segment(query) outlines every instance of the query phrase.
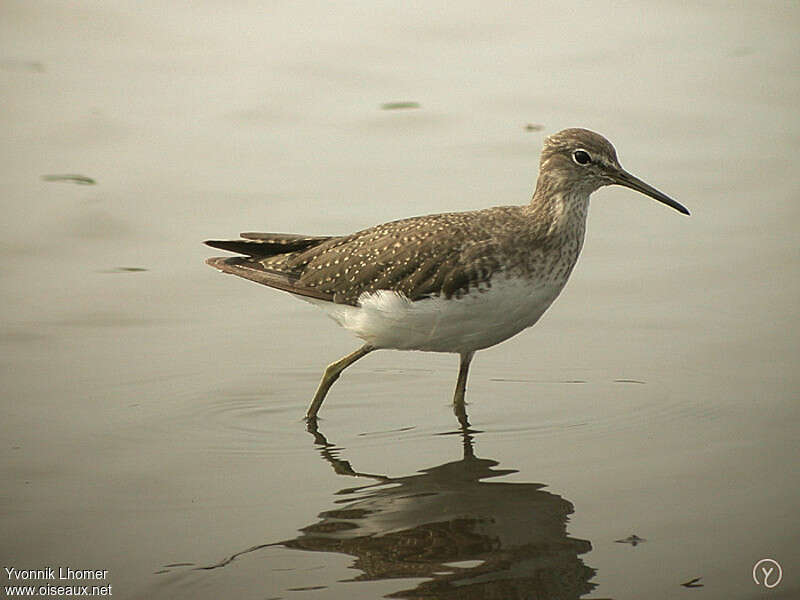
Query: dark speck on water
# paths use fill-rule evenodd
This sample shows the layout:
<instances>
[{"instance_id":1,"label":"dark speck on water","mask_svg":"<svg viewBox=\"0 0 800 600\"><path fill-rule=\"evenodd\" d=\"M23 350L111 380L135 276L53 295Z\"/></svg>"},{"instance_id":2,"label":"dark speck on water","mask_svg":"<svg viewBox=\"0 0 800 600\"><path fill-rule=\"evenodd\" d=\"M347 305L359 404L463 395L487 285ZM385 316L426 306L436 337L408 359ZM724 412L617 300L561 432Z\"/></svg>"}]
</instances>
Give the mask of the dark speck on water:
<instances>
[{"instance_id":1,"label":"dark speck on water","mask_svg":"<svg viewBox=\"0 0 800 600\"><path fill-rule=\"evenodd\" d=\"M96 180L86 176L78 174L55 174L53 175L43 175L42 180L50 182L66 182L84 185L96 185Z\"/></svg>"},{"instance_id":2,"label":"dark speck on water","mask_svg":"<svg viewBox=\"0 0 800 600\"><path fill-rule=\"evenodd\" d=\"M117 267L117 268L99 271L99 272L104 273L118 273L139 272L145 272L149 269L138 267Z\"/></svg>"},{"instance_id":3,"label":"dark speck on water","mask_svg":"<svg viewBox=\"0 0 800 600\"><path fill-rule=\"evenodd\" d=\"M28 72L36 72L41 73L45 71L45 67L44 64L38 61L21 59L4 59L0 61L0 69L9 71Z\"/></svg>"},{"instance_id":4,"label":"dark speck on water","mask_svg":"<svg viewBox=\"0 0 800 600\"><path fill-rule=\"evenodd\" d=\"M635 547L636 546L641 543L647 541L645 538L642 538L634 534L632 534L626 538L617 540L615 540L615 543L624 543L629 544Z\"/></svg>"},{"instance_id":5,"label":"dark speck on water","mask_svg":"<svg viewBox=\"0 0 800 600\"><path fill-rule=\"evenodd\" d=\"M755 53L755 49L751 47L747 46L742 46L734 48L731 52L730 55L734 57L742 57L751 55Z\"/></svg>"},{"instance_id":6,"label":"dark speck on water","mask_svg":"<svg viewBox=\"0 0 800 600\"><path fill-rule=\"evenodd\" d=\"M408 101L404 101L400 102L390 102L382 104L381 107L382 110L393 110L412 109L416 109L420 108L420 104L418 102Z\"/></svg>"}]
</instances>

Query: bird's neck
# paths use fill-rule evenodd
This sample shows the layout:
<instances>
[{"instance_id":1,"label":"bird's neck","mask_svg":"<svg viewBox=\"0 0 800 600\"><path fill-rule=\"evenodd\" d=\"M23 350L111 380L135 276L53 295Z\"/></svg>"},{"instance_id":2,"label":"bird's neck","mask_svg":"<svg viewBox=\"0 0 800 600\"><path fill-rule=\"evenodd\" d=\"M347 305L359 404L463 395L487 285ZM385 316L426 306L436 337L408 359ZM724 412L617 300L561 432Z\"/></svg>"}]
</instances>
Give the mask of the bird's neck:
<instances>
[{"instance_id":1,"label":"bird's neck","mask_svg":"<svg viewBox=\"0 0 800 600\"><path fill-rule=\"evenodd\" d=\"M531 202L526 208L541 235L560 237L564 235L579 235L582 239L588 210L589 198L591 191L564 185L563 180L559 180L540 175Z\"/></svg>"}]
</instances>

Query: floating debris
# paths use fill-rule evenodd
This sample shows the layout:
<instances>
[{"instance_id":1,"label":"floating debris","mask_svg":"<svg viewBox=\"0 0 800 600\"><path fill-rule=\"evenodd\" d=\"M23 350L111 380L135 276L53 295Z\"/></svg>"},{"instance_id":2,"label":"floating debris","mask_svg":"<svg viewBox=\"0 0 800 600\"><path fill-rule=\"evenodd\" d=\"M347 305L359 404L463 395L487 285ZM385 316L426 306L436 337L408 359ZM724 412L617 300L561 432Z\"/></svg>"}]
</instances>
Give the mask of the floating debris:
<instances>
[{"instance_id":1,"label":"floating debris","mask_svg":"<svg viewBox=\"0 0 800 600\"><path fill-rule=\"evenodd\" d=\"M742 46L734 48L730 53L730 56L739 57L747 56L751 55L755 53L755 49L751 47L747 46Z\"/></svg>"},{"instance_id":2,"label":"floating debris","mask_svg":"<svg viewBox=\"0 0 800 600\"><path fill-rule=\"evenodd\" d=\"M639 384L645 384L646 382L644 381L632 379L616 379L615 378L614 383L618 383Z\"/></svg>"},{"instance_id":3,"label":"floating debris","mask_svg":"<svg viewBox=\"0 0 800 600\"><path fill-rule=\"evenodd\" d=\"M644 538L642 538L634 534L632 534L626 538L617 540L615 540L615 543L623 543L630 544L634 547L643 542L648 541Z\"/></svg>"},{"instance_id":4,"label":"floating debris","mask_svg":"<svg viewBox=\"0 0 800 600\"><path fill-rule=\"evenodd\" d=\"M2 59L0 62L0 69L11 71L26 72L44 72L45 68L44 64L38 61L19 59Z\"/></svg>"},{"instance_id":5,"label":"floating debris","mask_svg":"<svg viewBox=\"0 0 800 600\"><path fill-rule=\"evenodd\" d=\"M100 271L102 273L113 273L134 272L145 272L149 269L138 267L117 267L117 268Z\"/></svg>"},{"instance_id":6,"label":"floating debris","mask_svg":"<svg viewBox=\"0 0 800 600\"><path fill-rule=\"evenodd\" d=\"M578 379L570 380L544 380L525 378L490 378L490 381L518 383L554 384L584 384L588 383L587 380Z\"/></svg>"},{"instance_id":7,"label":"floating debris","mask_svg":"<svg viewBox=\"0 0 800 600\"><path fill-rule=\"evenodd\" d=\"M82 185L95 185L96 181L89 177L78 174L56 174L52 175L42 175L42 180L50 182L67 182Z\"/></svg>"},{"instance_id":8,"label":"floating debris","mask_svg":"<svg viewBox=\"0 0 800 600\"><path fill-rule=\"evenodd\" d=\"M420 104L418 102L408 101L404 101L400 102L391 102L382 104L381 107L382 110L393 110L412 109L416 109L420 108Z\"/></svg>"},{"instance_id":9,"label":"floating debris","mask_svg":"<svg viewBox=\"0 0 800 600\"><path fill-rule=\"evenodd\" d=\"M538 124L529 123L524 126L525 131L541 131L544 129L544 125Z\"/></svg>"},{"instance_id":10,"label":"floating debris","mask_svg":"<svg viewBox=\"0 0 800 600\"><path fill-rule=\"evenodd\" d=\"M699 583L702 578L703 577L698 577L691 579L691 580L681 584L681 586L689 588L693 588L704 587L704 584L700 583Z\"/></svg>"}]
</instances>

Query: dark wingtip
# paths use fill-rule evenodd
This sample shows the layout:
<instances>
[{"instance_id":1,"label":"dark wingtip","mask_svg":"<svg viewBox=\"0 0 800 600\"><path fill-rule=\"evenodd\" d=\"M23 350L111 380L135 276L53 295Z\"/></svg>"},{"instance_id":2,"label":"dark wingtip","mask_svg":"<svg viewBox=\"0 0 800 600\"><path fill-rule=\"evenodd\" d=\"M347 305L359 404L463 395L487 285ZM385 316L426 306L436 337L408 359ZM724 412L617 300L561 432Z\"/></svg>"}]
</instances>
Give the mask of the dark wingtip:
<instances>
[{"instance_id":1,"label":"dark wingtip","mask_svg":"<svg viewBox=\"0 0 800 600\"><path fill-rule=\"evenodd\" d=\"M246 240L207 240L203 243L211 247L248 256L256 256L274 254L274 252L270 252L271 247L268 245Z\"/></svg>"}]
</instances>

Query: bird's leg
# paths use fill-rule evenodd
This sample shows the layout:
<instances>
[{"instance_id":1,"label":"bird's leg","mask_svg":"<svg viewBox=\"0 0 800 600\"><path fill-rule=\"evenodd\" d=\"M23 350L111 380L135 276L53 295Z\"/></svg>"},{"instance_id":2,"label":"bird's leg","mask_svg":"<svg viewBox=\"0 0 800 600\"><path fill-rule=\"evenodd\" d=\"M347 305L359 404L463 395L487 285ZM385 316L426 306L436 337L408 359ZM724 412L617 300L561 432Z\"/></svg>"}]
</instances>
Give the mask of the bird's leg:
<instances>
[{"instance_id":1,"label":"bird's leg","mask_svg":"<svg viewBox=\"0 0 800 600\"><path fill-rule=\"evenodd\" d=\"M466 352L460 354L460 360L459 373L453 400L454 409L458 415L460 411L465 414L464 406L465 404L464 398L466 389L466 385L469 367L475 352Z\"/></svg>"},{"instance_id":2,"label":"bird's leg","mask_svg":"<svg viewBox=\"0 0 800 600\"><path fill-rule=\"evenodd\" d=\"M459 404L457 403L453 405L453 410L459 422L461 428L462 434L466 435L470 430L470 425L466 411L465 403L463 402Z\"/></svg>"},{"instance_id":3,"label":"bird's leg","mask_svg":"<svg viewBox=\"0 0 800 600\"><path fill-rule=\"evenodd\" d=\"M339 377L343 370L375 349L372 345L365 344L354 352L329 365L326 369L316 392L307 412L306 417L308 421L316 420L317 414L330 388Z\"/></svg>"}]
</instances>

